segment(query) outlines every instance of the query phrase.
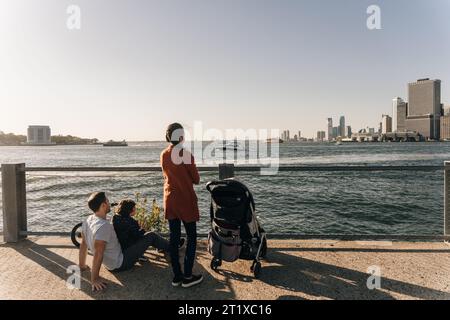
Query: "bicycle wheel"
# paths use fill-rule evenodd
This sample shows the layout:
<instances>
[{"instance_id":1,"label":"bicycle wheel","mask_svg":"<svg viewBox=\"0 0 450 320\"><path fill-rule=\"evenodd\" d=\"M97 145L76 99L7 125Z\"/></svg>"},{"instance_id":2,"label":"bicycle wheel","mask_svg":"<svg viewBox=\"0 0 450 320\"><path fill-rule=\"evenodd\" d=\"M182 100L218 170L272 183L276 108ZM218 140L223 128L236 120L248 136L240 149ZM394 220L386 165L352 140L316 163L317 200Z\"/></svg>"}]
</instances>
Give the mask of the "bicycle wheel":
<instances>
[{"instance_id":1,"label":"bicycle wheel","mask_svg":"<svg viewBox=\"0 0 450 320\"><path fill-rule=\"evenodd\" d=\"M71 240L72 242L77 248L80 247L81 235L81 231L82 223L77 223L79 224L75 225L71 232Z\"/></svg>"}]
</instances>

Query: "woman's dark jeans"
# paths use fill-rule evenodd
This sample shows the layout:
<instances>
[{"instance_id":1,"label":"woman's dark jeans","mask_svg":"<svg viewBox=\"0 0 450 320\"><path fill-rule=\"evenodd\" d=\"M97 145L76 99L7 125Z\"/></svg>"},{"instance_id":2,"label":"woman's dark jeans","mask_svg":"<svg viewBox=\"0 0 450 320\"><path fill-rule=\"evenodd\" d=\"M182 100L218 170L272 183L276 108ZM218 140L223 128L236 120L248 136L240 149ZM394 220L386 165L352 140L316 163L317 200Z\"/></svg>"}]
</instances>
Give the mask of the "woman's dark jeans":
<instances>
[{"instance_id":1,"label":"woman's dark jeans","mask_svg":"<svg viewBox=\"0 0 450 320\"><path fill-rule=\"evenodd\" d=\"M191 277L196 251L197 234L196 227L196 222L192 222L188 223L183 221L184 226L186 231L187 238L186 243L186 251L184 259L184 275L179 262L179 247L181 236L181 220L177 219L172 219L174 220L169 220L170 238L170 249L171 263L174 275L177 277Z\"/></svg>"}]
</instances>

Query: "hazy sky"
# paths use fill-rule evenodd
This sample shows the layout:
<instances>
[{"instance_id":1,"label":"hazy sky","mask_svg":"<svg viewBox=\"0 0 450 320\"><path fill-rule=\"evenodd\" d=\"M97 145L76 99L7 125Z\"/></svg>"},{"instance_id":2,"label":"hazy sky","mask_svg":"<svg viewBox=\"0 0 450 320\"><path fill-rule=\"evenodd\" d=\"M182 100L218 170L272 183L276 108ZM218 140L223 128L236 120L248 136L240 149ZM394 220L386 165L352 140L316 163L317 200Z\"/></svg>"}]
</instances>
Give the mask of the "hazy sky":
<instances>
[{"instance_id":1,"label":"hazy sky","mask_svg":"<svg viewBox=\"0 0 450 320\"><path fill-rule=\"evenodd\" d=\"M388 1L344 0L312 1L292 0L179 0L139 1L85 0L0 0L0 130L24 134L29 124L49 124L53 134L67 134L104 139L162 140L167 123L179 121L189 128L198 119L207 128L273 128L301 130L304 136L313 136L318 129L326 130L326 118L333 115L335 123L342 113L354 130L368 126L377 127L383 113L391 114L391 99L397 95L407 99L406 83L424 77L442 79L442 101L450 105L450 0L392 0ZM69 30L66 26L67 8L71 3L81 7L81 30ZM380 5L382 30L367 30L367 7L372 4Z\"/></svg>"}]
</instances>

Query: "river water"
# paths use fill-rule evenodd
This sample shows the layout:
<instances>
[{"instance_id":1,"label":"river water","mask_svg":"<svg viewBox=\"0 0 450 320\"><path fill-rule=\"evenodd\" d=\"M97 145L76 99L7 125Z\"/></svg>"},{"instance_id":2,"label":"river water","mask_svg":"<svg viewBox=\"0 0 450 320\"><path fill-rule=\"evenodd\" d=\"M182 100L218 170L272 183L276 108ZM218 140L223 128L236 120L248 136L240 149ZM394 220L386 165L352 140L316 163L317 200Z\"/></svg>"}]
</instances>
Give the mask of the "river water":
<instances>
[{"instance_id":1,"label":"river water","mask_svg":"<svg viewBox=\"0 0 450 320\"><path fill-rule=\"evenodd\" d=\"M441 235L443 230L443 171L419 172L378 171L374 172L283 172L270 176L262 176L257 172L238 172L236 177L249 187L255 198L258 215L265 229L270 233L327 234L333 233L352 234L426 234ZM85 202L90 191L105 190L114 202L124 198L134 198L137 191L150 200L156 199L157 203L162 204L162 177L160 173L106 173L96 172L82 173L28 172L27 177L27 189L28 229L32 231L68 231L88 213ZM311 143L280 143L279 156L279 165L442 165L445 160L450 160L450 143L353 143L340 145ZM24 163L28 166L158 166L159 154L167 144L160 142L147 143L130 143L129 147L107 148L99 146L4 147L0 147L0 163ZM209 195L205 188L205 182L217 178L217 172L201 173L201 184L196 189L202 216L199 226L200 232L208 231ZM199 166L214 164L210 155L196 160Z\"/></svg>"}]
</instances>

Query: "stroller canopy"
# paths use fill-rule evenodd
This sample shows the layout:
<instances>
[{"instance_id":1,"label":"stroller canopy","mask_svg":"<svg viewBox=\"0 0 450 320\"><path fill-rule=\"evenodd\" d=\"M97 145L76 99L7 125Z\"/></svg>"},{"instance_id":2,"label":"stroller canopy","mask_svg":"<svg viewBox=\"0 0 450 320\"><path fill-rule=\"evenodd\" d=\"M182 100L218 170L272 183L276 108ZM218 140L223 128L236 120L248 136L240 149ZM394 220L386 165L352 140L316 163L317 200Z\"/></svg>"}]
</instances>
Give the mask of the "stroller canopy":
<instances>
[{"instance_id":1,"label":"stroller canopy","mask_svg":"<svg viewBox=\"0 0 450 320\"><path fill-rule=\"evenodd\" d=\"M207 182L206 189L211 193L211 219L218 219L230 223L241 224L250 222L252 218L252 208L255 209L255 205L253 197L248 188L242 183L234 179L226 179L224 180Z\"/></svg>"}]
</instances>

